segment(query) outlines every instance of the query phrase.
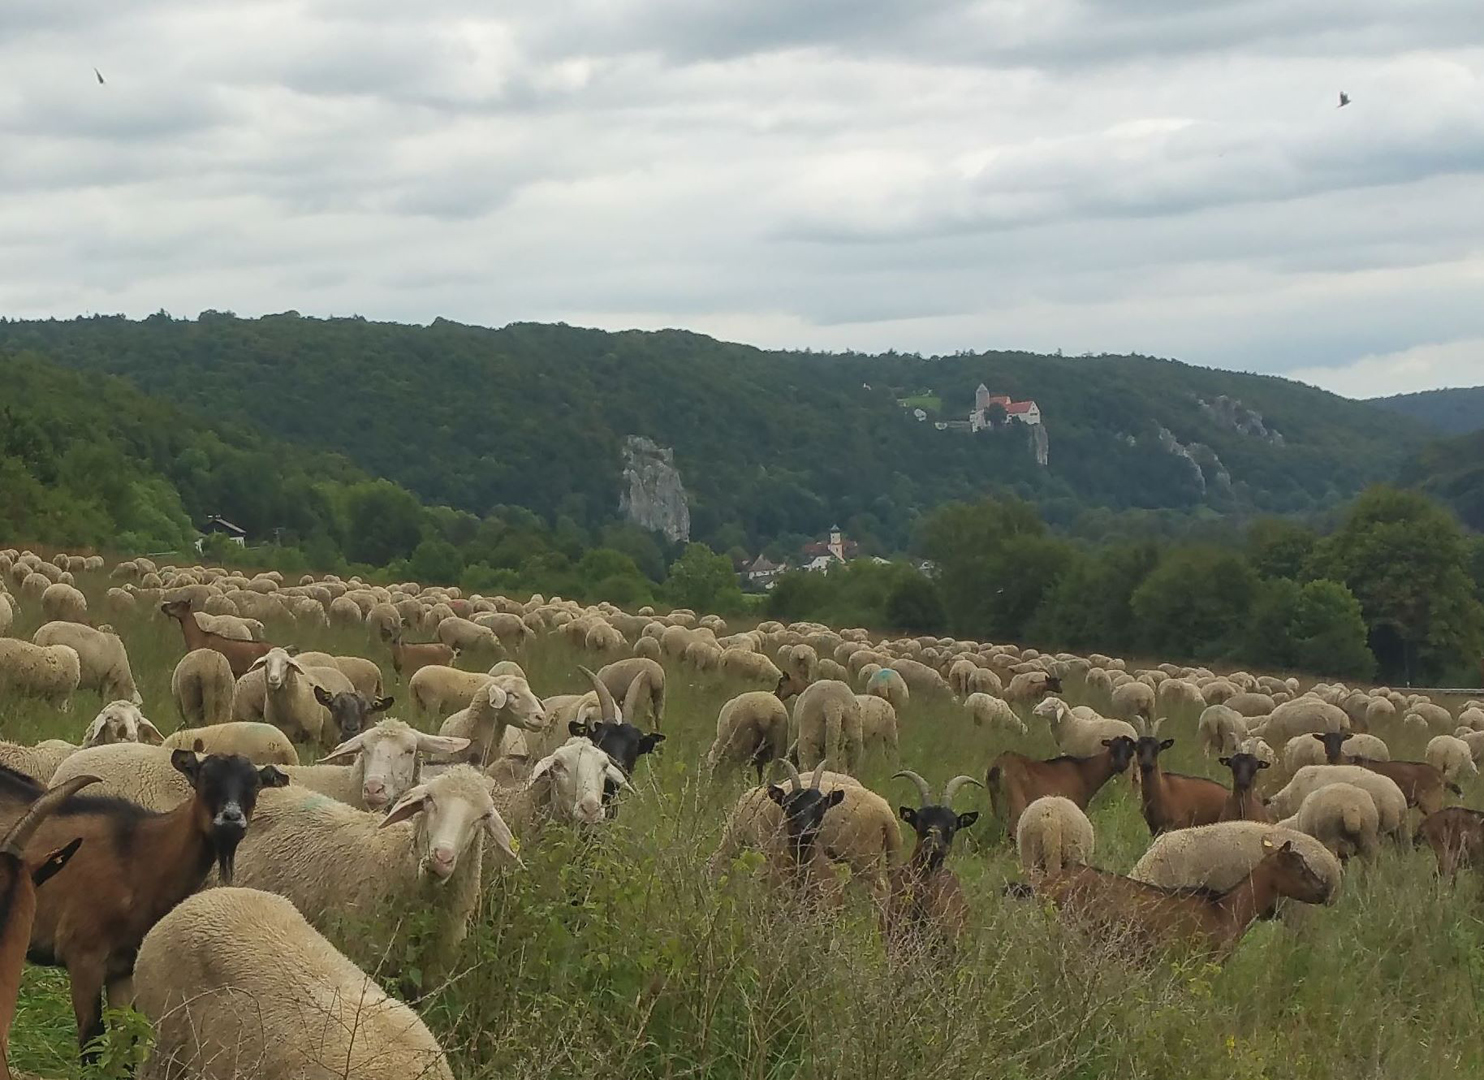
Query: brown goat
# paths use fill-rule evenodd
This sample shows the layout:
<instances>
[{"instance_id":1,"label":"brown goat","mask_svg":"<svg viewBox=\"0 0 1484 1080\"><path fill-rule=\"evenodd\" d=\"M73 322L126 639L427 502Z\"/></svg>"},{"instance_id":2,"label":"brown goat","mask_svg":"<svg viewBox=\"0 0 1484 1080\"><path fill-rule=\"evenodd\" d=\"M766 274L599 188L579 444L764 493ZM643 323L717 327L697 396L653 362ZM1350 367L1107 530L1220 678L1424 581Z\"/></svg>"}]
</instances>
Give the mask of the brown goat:
<instances>
[{"instance_id":1,"label":"brown goat","mask_svg":"<svg viewBox=\"0 0 1484 1080\"><path fill-rule=\"evenodd\" d=\"M945 785L941 799L934 803L929 785L919 774L905 769L894 776L911 779L920 794L920 807L899 806L899 817L914 829L917 839L909 861L889 869L889 890L882 916L883 930L889 949L898 950L917 940L932 945L956 942L968 924L969 909L961 883L955 873L944 864L957 831L971 827L979 816L978 812L956 813L952 807L953 797L964 784L979 784L971 776L956 776Z\"/></svg>"},{"instance_id":2,"label":"brown goat","mask_svg":"<svg viewBox=\"0 0 1484 1080\"><path fill-rule=\"evenodd\" d=\"M32 926L28 958L34 963L68 969L79 1042L86 1057L88 1044L103 1031L100 997L106 985L110 1004L126 1003L135 954L147 931L182 900L199 889L214 863L229 884L236 847L246 833L260 787L286 785L287 777L274 766L256 767L244 757L212 755L202 759L189 750L174 750L171 763L191 781L194 796L169 813L156 813L119 798L69 795L37 829L27 852L32 858L81 837L83 845L66 872L48 890L47 903L38 909ZM25 816L44 791L29 776L0 771L0 828Z\"/></svg>"},{"instance_id":3,"label":"brown goat","mask_svg":"<svg viewBox=\"0 0 1484 1080\"><path fill-rule=\"evenodd\" d=\"M1158 740L1157 735L1161 722L1157 721L1136 742L1136 753L1140 774L1141 799L1143 814L1151 835L1157 836L1166 831L1220 822L1230 794L1223 785L1208 779L1164 772L1159 763L1159 754L1173 745L1174 739Z\"/></svg>"},{"instance_id":4,"label":"brown goat","mask_svg":"<svg viewBox=\"0 0 1484 1080\"><path fill-rule=\"evenodd\" d=\"M1418 843L1425 841L1433 850L1437 859L1439 875L1452 879L1462 865L1484 868L1484 813L1460 807L1452 807L1431 814L1423 820L1418 831Z\"/></svg>"},{"instance_id":5,"label":"brown goat","mask_svg":"<svg viewBox=\"0 0 1484 1080\"><path fill-rule=\"evenodd\" d=\"M227 659L234 678L241 678L259 658L265 655L275 647L271 642L245 641L227 638L202 629L193 616L189 600L177 600L163 603L160 609L165 615L176 620L180 626L187 650L208 649L218 652Z\"/></svg>"},{"instance_id":6,"label":"brown goat","mask_svg":"<svg viewBox=\"0 0 1484 1080\"><path fill-rule=\"evenodd\" d=\"M97 781L96 777L78 776L39 796L0 842L0 1080L10 1080L11 1074L8 1063L8 1040L18 998L22 970L28 949L37 903L36 890L65 866L81 846L82 838L76 838L38 860L26 855L25 849L42 823L66 799L82 788Z\"/></svg>"},{"instance_id":7,"label":"brown goat","mask_svg":"<svg viewBox=\"0 0 1484 1080\"><path fill-rule=\"evenodd\" d=\"M1218 759L1220 764L1230 769L1232 773L1232 787L1221 811L1220 821L1242 821L1271 822L1271 817L1262 799L1253 788L1259 770L1270 768L1269 763L1247 753L1239 753Z\"/></svg>"},{"instance_id":8,"label":"brown goat","mask_svg":"<svg viewBox=\"0 0 1484 1080\"><path fill-rule=\"evenodd\" d=\"M1461 789L1455 784L1448 782L1440 770L1428 763L1405 761L1382 761L1360 757L1351 757L1351 763L1392 779L1401 790L1409 807L1417 807L1426 815L1436 814L1442 809L1446 791L1461 795Z\"/></svg>"},{"instance_id":9,"label":"brown goat","mask_svg":"<svg viewBox=\"0 0 1484 1080\"><path fill-rule=\"evenodd\" d=\"M1307 903L1322 903L1329 893L1325 883L1289 841L1277 848L1265 839L1266 854L1246 878L1224 893L1201 888L1167 889L1085 866L1074 866L1044 878L1034 886L1034 895L1051 900L1069 920L1104 936L1126 937L1145 949L1171 945L1190 945L1222 961L1233 951L1254 919L1283 895Z\"/></svg>"},{"instance_id":10,"label":"brown goat","mask_svg":"<svg viewBox=\"0 0 1484 1080\"><path fill-rule=\"evenodd\" d=\"M1008 836L1013 839L1021 815L1027 806L1037 798L1050 795L1064 796L1085 810L1099 789L1115 775L1125 771L1134 755L1135 742L1125 735L1102 741L1104 752L1090 757L1064 756L1043 761L1012 752L1001 753L988 771L986 781L994 813L1006 824Z\"/></svg>"},{"instance_id":11,"label":"brown goat","mask_svg":"<svg viewBox=\"0 0 1484 1080\"><path fill-rule=\"evenodd\" d=\"M458 655L458 649L440 642L403 642L399 632L389 643L394 671L404 680L409 679L418 671L427 666L451 666Z\"/></svg>"}]
</instances>

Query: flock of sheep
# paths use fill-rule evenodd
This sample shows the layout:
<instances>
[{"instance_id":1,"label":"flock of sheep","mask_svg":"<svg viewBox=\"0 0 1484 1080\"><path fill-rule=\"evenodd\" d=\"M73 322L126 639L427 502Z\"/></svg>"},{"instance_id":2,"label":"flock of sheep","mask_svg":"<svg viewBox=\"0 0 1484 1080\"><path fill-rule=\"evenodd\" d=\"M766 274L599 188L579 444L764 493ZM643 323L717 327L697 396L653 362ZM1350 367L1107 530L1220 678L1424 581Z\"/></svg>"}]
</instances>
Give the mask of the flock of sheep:
<instances>
[{"instance_id":1,"label":"flock of sheep","mask_svg":"<svg viewBox=\"0 0 1484 1080\"><path fill-rule=\"evenodd\" d=\"M983 786L1025 873L1006 892L1049 899L1076 927L1151 948L1176 944L1223 957L1284 898L1319 905L1337 896L1347 859L1378 859L1387 843L1430 843L1445 875L1484 857L1484 814L1445 805L1484 754L1484 703L1452 710L1414 694L1230 673L1168 665L1131 672L1123 661L940 638L883 639L862 631L770 622L733 634L718 616L463 595L457 589L255 574L127 560L110 569L110 586L91 604L73 575L102 581L103 559L0 550L0 696L63 717L78 690L96 691L104 705L73 742L0 743L0 895L17 897L0 912L0 1074L24 956L68 970L81 1045L102 1033L102 1002L135 1004L158 1032L148 1077L451 1077L444 1051L413 1009L382 990L364 968L393 983L404 975L382 941L330 943L345 919L417 911L422 984L451 975L489 875L509 872L549 826L602 830L616 817L642 759L665 741L667 674L752 685L722 705L705 765L711 775L745 768L757 779L728 813L710 869L726 878L744 851L761 852L769 886L825 914L859 891L875 906L888 950L950 952L971 920L971 904L948 859L956 836L981 817L953 805L970 786ZM914 697L954 702L985 739L1010 741L1043 723L1063 755L1047 760L1005 750L981 778L957 774L939 789L910 768L896 774L916 792L916 806L894 806L858 779L868 754L899 764L898 728ZM1091 799L1123 776L1154 840L1128 877L1095 869ZM142 700L123 641L108 623L150 618L153 633L178 638L182 655L169 681L179 730L161 732L166 703ZM593 658L582 693L539 697L513 654L551 634ZM375 658L296 650L300 629L356 628L397 677L393 695ZM1165 771L1160 760L1177 726L1231 773L1228 783ZM1393 761L1385 736L1428 734L1423 761ZM1105 712L1064 700L1063 681L1076 681ZM23 612L42 623L27 640L7 636ZM398 697L428 732L386 715ZM249 943L280 941L272 966Z\"/></svg>"}]
</instances>

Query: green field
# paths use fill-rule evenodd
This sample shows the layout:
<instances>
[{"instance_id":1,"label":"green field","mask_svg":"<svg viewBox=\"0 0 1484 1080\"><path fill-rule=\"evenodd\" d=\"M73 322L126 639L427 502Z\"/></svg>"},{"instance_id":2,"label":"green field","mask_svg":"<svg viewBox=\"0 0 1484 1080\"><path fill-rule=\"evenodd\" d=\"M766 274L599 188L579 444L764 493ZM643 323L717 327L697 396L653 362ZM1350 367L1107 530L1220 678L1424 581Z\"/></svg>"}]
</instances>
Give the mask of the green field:
<instances>
[{"instance_id":1,"label":"green field","mask_svg":"<svg viewBox=\"0 0 1484 1080\"><path fill-rule=\"evenodd\" d=\"M754 879L755 859L740 858L722 883L706 870L725 815L748 782L740 775L710 781L698 771L722 702L742 688L671 665L666 740L660 755L643 760L620 815L599 839L582 839L556 826L523 841L524 869L491 867L478 920L464 946L464 968L449 984L431 989L418 1008L451 1053L458 1077L852 1078L1171 1078L1423 1078L1483 1076L1484 910L1476 872L1453 886L1437 882L1430 851L1387 849L1375 865L1350 864L1340 900L1328 909L1290 905L1278 920L1257 924L1224 968L1174 955L1137 967L1120 950L1091 946L1032 903L1002 898L1002 884L1019 874L982 791L968 787L958 802L985 811L954 856L974 909L973 930L956 959L887 960L868 899L857 894L838 917L802 912ZM1050 756L1055 748L1039 720L1026 738L977 730L951 701L917 697L902 716L901 765L921 772L937 787L955 772L982 776L993 755L1007 747ZM66 980L60 972L27 968L11 1044L12 1066L48 1077L78 1077ZM129 648L147 714L166 732L178 724L168 695L171 670L183 652L178 630L156 612L114 621ZM1127 872L1149 839L1125 779L1118 779L1092 805L1099 866ZM78 738L100 702L82 693L69 716L12 696L0 701L0 730L7 739ZM597 663L551 636L519 656L540 695L584 689L577 663ZM384 649L349 631L298 633L278 626L270 636L308 648L372 656L383 663L397 715L425 727L437 722L408 713ZM1219 775L1194 745L1194 716L1172 717L1171 770ZM899 763L872 758L861 778L896 804L914 801L911 784L889 779ZM1419 757L1422 739L1385 730L1395 758ZM383 930L362 926L349 946L403 947ZM78 581L96 606L108 582L83 574ZM28 637L38 621L31 611L10 633ZM1465 785L1465 803L1480 805L1478 780Z\"/></svg>"}]
</instances>

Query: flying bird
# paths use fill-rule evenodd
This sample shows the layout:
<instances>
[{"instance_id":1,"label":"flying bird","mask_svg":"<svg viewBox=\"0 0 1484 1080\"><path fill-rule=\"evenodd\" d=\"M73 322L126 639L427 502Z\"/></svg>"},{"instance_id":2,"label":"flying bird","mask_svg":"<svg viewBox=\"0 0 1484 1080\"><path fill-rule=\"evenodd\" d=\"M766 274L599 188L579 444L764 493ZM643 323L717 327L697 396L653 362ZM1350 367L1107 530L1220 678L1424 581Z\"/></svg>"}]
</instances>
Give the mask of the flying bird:
<instances>
[{"instance_id":1,"label":"flying bird","mask_svg":"<svg viewBox=\"0 0 1484 1080\"><path fill-rule=\"evenodd\" d=\"M97 81L101 85L105 85L105 80L100 71L95 67L93 68Z\"/></svg>"},{"instance_id":2,"label":"flying bird","mask_svg":"<svg viewBox=\"0 0 1484 1080\"><path fill-rule=\"evenodd\" d=\"M1340 91L1339 96L1339 103L1337 108L1342 108L1350 103L1351 100L1349 95L1345 91Z\"/></svg>"}]
</instances>

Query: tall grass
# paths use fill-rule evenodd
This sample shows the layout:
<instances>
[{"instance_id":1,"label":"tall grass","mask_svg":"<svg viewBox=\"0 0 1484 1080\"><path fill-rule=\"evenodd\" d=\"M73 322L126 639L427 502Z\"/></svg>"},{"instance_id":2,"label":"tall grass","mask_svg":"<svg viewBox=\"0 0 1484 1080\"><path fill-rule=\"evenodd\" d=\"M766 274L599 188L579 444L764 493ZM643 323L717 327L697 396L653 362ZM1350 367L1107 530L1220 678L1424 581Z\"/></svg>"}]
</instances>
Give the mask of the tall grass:
<instances>
[{"instance_id":1,"label":"tall grass","mask_svg":"<svg viewBox=\"0 0 1484 1080\"><path fill-rule=\"evenodd\" d=\"M706 868L727 812L748 783L742 774L710 780L698 769L722 702L742 688L672 667L663 751L643 761L618 819L596 839L550 827L522 849L527 869L494 868L456 975L426 993L418 1008L451 1051L459 1077L546 1078L599 1075L754 1080L801 1077L1068 1078L1394 1078L1484 1075L1479 1019L1484 985L1484 913L1477 876L1439 884L1429 852L1388 850L1372 867L1351 864L1339 902L1328 908L1290 907L1279 920L1257 924L1224 968L1178 955L1141 967L1066 930L1035 903L1002 898L1002 884L1019 875L1001 827L986 814L961 841L953 862L971 897L974 929L954 959L886 957L871 904L858 894L838 916L802 910L760 883L756 859L743 856L714 881ZM902 718L901 762L870 758L861 778L895 805L912 799L912 785L889 779L899 765L916 769L936 784L959 771L981 776L998 751L1056 752L1042 723L1024 738L976 730L950 701L917 697ZM11 1044L15 1065L47 1076L77 1076L65 977L56 971L29 969ZM178 630L155 612L113 620L128 645L148 714L166 731L176 725L168 679L183 650ZM1098 865L1126 872L1148 845L1148 834L1126 780L1119 778L1092 805ZM26 700L0 700L0 732L9 739L75 738L101 702L81 693L70 716ZM576 664L594 662L551 637L519 656L542 695L584 689ZM431 728L437 721L413 715L382 648L343 630L300 633L274 627L274 636L310 648L367 655L383 662L397 715ZM339 929L346 951L401 960L419 917L404 912L400 922ZM1193 714L1167 723L1176 740L1167 769L1221 777L1195 747ZM1420 755L1422 740L1399 731L1384 732L1398 758ZM106 584L99 578L82 583L96 604ZM30 611L12 633L29 634L37 622Z\"/></svg>"}]
</instances>

